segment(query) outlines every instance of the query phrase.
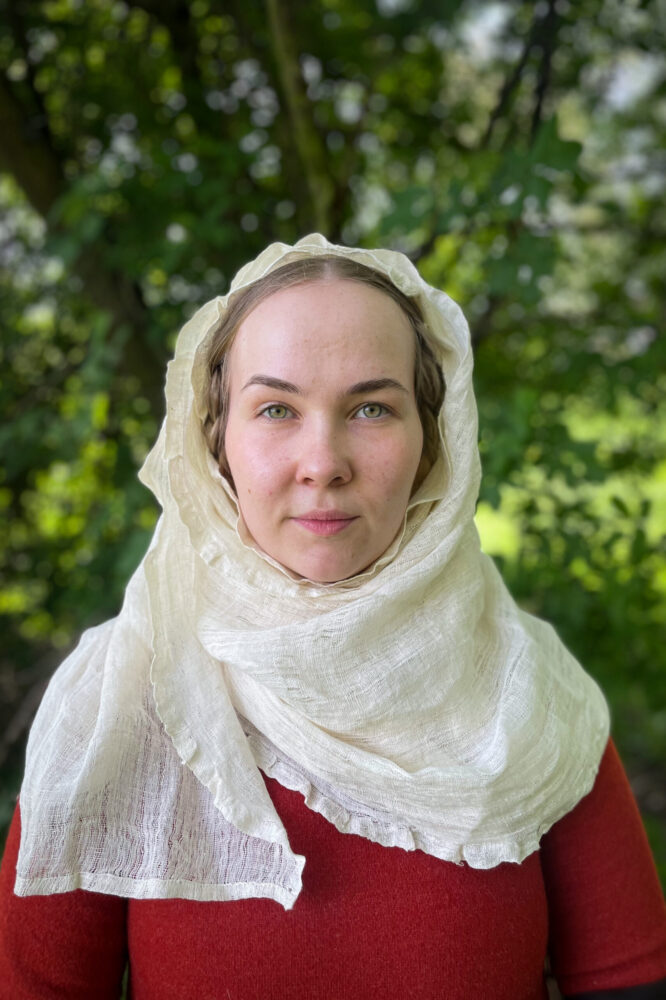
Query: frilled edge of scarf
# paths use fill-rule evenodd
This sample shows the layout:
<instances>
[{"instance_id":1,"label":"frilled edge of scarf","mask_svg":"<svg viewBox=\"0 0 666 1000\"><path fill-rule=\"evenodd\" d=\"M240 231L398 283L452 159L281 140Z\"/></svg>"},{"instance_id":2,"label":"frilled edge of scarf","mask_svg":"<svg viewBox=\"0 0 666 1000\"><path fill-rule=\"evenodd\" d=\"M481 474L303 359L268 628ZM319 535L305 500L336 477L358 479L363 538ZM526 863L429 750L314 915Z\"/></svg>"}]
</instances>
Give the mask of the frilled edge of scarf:
<instances>
[{"instance_id":1,"label":"frilled edge of scarf","mask_svg":"<svg viewBox=\"0 0 666 1000\"><path fill-rule=\"evenodd\" d=\"M519 863L539 849L541 839L555 823L569 813L593 788L602 758L610 737L608 716L594 726L588 712L591 731L588 760L568 795L559 797L557 802L538 824L497 839L482 839L463 842L436 837L407 824L401 824L390 816L390 827L366 812L350 810L317 784L317 777L307 773L295 762L278 755L268 740L245 719L241 720L259 769L282 785L303 795L307 808L320 814L342 834L355 834L384 847L398 847L407 851L420 850L443 861L478 869L491 869L503 863Z\"/></svg>"}]
</instances>

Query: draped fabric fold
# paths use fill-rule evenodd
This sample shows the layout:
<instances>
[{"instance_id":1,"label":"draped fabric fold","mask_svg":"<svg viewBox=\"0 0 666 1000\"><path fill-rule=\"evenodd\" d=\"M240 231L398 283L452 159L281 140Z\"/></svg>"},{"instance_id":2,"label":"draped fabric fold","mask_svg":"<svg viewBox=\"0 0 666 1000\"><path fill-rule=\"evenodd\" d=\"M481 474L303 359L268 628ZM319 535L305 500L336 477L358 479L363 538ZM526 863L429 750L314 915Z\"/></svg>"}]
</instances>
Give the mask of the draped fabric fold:
<instances>
[{"instance_id":1,"label":"draped fabric fold","mask_svg":"<svg viewBox=\"0 0 666 1000\"><path fill-rule=\"evenodd\" d=\"M443 293L427 285L403 254L337 247L315 233L291 247L275 243L238 273L228 296L205 304L182 329L166 381L167 413L160 435L140 474L164 511L148 552L129 584L119 617L89 632L53 677L31 733L21 801L23 828L16 887L18 894L60 892L79 887L138 898L230 899L263 895L291 907L300 892L303 858L294 854L262 780L261 771L302 792L308 804L344 832L480 868L519 861L538 848L539 838L591 789L608 736L608 709L597 687L547 625L516 607L491 560L482 553L473 520L480 476L470 337L460 309ZM418 300L439 351L448 391L440 415L441 455L409 503L402 531L378 562L353 578L330 585L299 579L255 547L243 530L233 490L218 470L204 440L209 346L232 295L290 260L325 254L348 256L389 276L397 287Z\"/></svg>"}]
</instances>

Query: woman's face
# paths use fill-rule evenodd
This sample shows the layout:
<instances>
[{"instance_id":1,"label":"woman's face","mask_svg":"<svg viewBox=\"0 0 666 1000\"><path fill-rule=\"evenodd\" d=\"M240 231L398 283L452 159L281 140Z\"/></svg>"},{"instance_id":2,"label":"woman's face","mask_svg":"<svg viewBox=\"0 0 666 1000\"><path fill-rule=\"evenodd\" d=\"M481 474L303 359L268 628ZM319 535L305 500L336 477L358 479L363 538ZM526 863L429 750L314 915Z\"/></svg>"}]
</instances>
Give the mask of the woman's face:
<instances>
[{"instance_id":1,"label":"woman's face","mask_svg":"<svg viewBox=\"0 0 666 1000\"><path fill-rule=\"evenodd\" d=\"M364 570L387 549L401 527L422 452L423 434L414 393L415 338L408 319L392 298L366 284L335 278L284 288L259 304L241 323L229 354L229 408L224 447L243 519L259 548L298 575L319 582L336 582Z\"/></svg>"}]
</instances>

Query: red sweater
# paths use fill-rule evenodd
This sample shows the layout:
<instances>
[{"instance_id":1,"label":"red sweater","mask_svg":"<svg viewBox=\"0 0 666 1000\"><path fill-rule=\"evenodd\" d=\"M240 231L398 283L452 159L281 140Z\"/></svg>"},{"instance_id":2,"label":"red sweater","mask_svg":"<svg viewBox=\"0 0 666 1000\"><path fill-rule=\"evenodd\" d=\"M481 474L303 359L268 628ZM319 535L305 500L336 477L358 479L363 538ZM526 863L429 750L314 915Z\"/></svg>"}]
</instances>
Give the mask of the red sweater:
<instances>
[{"instance_id":1,"label":"red sweater","mask_svg":"<svg viewBox=\"0 0 666 1000\"><path fill-rule=\"evenodd\" d=\"M179 900L135 901L83 891L21 898L12 894L19 839L18 809L10 832L0 879L0 996L9 1000L117 1000L124 967L129 957L131 1000L391 1000L546 1000L543 966L547 950L563 993L576 993L649 983L666 976L666 909L637 809L613 744L608 745L593 791L543 838L540 850L519 865L507 863L485 872L444 862L422 853L382 847L355 835L344 835L304 805L302 796L267 778L267 785L296 852L306 855L303 890L291 912L266 899L202 903Z\"/></svg>"}]
</instances>

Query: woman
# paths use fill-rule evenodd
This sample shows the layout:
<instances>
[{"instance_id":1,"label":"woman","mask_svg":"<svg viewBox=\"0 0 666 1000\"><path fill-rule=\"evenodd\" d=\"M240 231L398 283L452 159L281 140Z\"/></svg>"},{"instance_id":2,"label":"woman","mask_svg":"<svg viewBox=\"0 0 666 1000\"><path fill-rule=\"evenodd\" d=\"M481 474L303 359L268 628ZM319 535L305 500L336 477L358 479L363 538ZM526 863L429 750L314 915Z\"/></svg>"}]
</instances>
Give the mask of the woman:
<instances>
[{"instance_id":1,"label":"woman","mask_svg":"<svg viewBox=\"0 0 666 1000\"><path fill-rule=\"evenodd\" d=\"M480 475L469 332L457 305L426 284L402 254L337 247L315 234L290 247L273 244L236 276L229 296L205 305L182 330L166 381L167 417L141 475L164 509L150 549L130 583L119 618L89 631L53 678L31 733L19 811L3 864L0 978L11 997L116 997L127 955L132 998L432 997L533 1000L547 996L543 968L548 951L562 991L571 996L663 997L666 972L666 913L640 821L608 734L608 713L601 693L546 625L518 610L479 544L473 520Z\"/></svg>"}]
</instances>

